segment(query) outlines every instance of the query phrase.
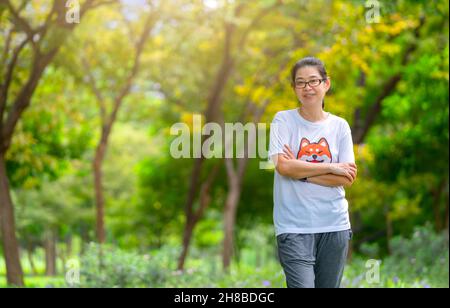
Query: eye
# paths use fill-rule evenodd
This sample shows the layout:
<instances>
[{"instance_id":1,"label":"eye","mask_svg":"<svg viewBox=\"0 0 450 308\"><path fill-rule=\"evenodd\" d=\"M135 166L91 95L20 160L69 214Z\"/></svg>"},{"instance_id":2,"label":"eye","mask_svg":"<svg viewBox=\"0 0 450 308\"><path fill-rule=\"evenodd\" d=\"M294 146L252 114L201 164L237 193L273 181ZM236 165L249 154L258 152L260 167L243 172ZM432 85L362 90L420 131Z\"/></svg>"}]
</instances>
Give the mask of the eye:
<instances>
[{"instance_id":1,"label":"eye","mask_svg":"<svg viewBox=\"0 0 450 308\"><path fill-rule=\"evenodd\" d=\"M319 151L318 154L320 154L324 151Z\"/></svg>"}]
</instances>

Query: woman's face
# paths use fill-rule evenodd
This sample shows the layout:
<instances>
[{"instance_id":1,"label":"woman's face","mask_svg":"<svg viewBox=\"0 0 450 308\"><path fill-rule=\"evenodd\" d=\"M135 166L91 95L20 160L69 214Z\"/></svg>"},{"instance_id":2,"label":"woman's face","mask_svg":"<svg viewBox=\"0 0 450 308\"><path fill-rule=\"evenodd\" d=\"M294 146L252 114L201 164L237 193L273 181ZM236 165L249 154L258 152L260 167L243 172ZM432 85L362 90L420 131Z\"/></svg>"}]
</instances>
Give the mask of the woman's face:
<instances>
[{"instance_id":1,"label":"woman's face","mask_svg":"<svg viewBox=\"0 0 450 308\"><path fill-rule=\"evenodd\" d=\"M301 103L306 106L313 106L317 105L321 108L323 100L331 85L329 78L324 81L317 68L313 66L307 66L301 68L297 70L295 80L295 84L294 89L297 96ZM320 83L316 85L314 82L318 83L320 80Z\"/></svg>"}]
</instances>

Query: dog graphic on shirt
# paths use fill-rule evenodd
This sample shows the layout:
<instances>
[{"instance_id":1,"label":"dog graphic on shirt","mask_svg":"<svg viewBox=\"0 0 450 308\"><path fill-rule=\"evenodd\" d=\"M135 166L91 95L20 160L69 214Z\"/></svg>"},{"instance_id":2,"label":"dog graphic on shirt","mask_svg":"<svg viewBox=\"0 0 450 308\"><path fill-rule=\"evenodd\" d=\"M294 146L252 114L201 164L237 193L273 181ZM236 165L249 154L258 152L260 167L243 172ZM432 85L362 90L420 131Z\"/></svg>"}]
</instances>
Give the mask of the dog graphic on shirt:
<instances>
[{"instance_id":1,"label":"dog graphic on shirt","mask_svg":"<svg viewBox=\"0 0 450 308\"><path fill-rule=\"evenodd\" d=\"M297 155L297 159L313 163L332 163L332 155L326 138L322 138L316 143L312 143L306 138L302 138L300 144L300 148Z\"/></svg>"}]
</instances>

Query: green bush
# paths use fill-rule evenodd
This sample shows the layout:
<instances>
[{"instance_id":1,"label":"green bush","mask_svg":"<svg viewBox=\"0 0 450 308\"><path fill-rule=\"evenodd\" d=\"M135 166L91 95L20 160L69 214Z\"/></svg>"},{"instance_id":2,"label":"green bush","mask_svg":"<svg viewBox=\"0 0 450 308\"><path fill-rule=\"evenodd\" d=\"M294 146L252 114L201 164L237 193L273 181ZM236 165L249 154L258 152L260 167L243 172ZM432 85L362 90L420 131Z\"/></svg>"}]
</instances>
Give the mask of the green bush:
<instances>
[{"instance_id":1,"label":"green bush","mask_svg":"<svg viewBox=\"0 0 450 308\"><path fill-rule=\"evenodd\" d=\"M150 255L141 256L133 252L127 252L109 247L91 244L86 253L81 260L81 287L88 287L122 288L137 287L157 287L164 281L167 272L167 268L165 268L161 259Z\"/></svg>"},{"instance_id":2,"label":"green bush","mask_svg":"<svg viewBox=\"0 0 450 308\"><path fill-rule=\"evenodd\" d=\"M100 250L99 246L92 244L81 259L81 287L168 287L187 288L234 287L238 288L285 287L285 278L281 267L275 256L271 253L274 243L269 240L262 240L253 245L246 241L242 248L239 263L235 259L228 272L223 272L221 262L220 249L200 249L191 246L189 257L186 261L185 271L176 271L176 265L181 247L165 246L146 255L140 255L134 252L127 252L116 248L105 246ZM366 276L368 272L367 263L373 256L354 256L352 262L346 266L342 287L347 288L373 287L386 288L417 287L421 288L436 287L449 287L449 256L447 235L443 234L435 234L430 226L420 227L416 228L411 238L396 237L392 241L392 255L380 260L380 280L374 283L367 280ZM267 252L260 257L255 258L255 250ZM251 242L256 243L255 238L247 234ZM103 263L99 262L100 251Z\"/></svg>"},{"instance_id":3,"label":"green bush","mask_svg":"<svg viewBox=\"0 0 450 308\"><path fill-rule=\"evenodd\" d=\"M392 258L399 260L409 260L412 266L416 265L419 267L431 267L442 262L448 254L449 250L448 241L445 233L439 234L435 233L431 225L426 225L425 227L416 227L411 239L406 239L399 237L394 238L391 243L392 254Z\"/></svg>"},{"instance_id":4,"label":"green bush","mask_svg":"<svg viewBox=\"0 0 450 308\"><path fill-rule=\"evenodd\" d=\"M416 228L411 238L396 237L392 239L391 245L392 255L380 260L380 281L377 283L369 283L365 277L368 271L367 264L368 260L360 256L354 258L352 262L346 269L343 282L343 287L416 287L420 288L441 287L449 287L449 251L448 236L444 233L436 234L430 224L425 226Z\"/></svg>"}]
</instances>

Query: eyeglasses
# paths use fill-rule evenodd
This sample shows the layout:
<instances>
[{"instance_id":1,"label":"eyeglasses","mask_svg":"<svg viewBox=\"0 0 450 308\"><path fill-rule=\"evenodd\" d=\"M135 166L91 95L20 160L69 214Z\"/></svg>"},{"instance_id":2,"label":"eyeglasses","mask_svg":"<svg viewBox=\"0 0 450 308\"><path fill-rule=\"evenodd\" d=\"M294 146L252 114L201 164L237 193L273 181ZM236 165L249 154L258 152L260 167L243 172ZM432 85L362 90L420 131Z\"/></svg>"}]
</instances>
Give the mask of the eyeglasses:
<instances>
[{"instance_id":1,"label":"eyeglasses","mask_svg":"<svg viewBox=\"0 0 450 308\"><path fill-rule=\"evenodd\" d=\"M311 87L316 87L320 85L321 83L326 81L328 79L313 79L311 80L306 82L304 81L296 81L295 84L295 88L300 89L306 88L306 85L308 85Z\"/></svg>"}]
</instances>

